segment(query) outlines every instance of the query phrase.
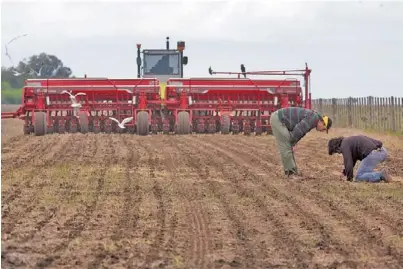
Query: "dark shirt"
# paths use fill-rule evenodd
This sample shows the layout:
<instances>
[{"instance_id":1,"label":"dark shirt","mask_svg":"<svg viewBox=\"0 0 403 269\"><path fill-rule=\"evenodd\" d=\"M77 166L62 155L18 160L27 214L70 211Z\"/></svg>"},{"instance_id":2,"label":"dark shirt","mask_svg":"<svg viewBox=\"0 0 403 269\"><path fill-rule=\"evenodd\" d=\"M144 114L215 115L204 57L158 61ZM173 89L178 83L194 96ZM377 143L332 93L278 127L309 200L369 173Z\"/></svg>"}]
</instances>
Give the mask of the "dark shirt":
<instances>
[{"instance_id":1,"label":"dark shirt","mask_svg":"<svg viewBox=\"0 0 403 269\"><path fill-rule=\"evenodd\" d=\"M316 127L319 120L322 120L322 116L317 112L308 109L297 107L289 107L283 108L278 110L278 115L281 122L284 123L287 128L290 132L291 138L290 142L293 146L300 140L311 130Z\"/></svg>"},{"instance_id":2,"label":"dark shirt","mask_svg":"<svg viewBox=\"0 0 403 269\"><path fill-rule=\"evenodd\" d=\"M344 170L343 172L349 181L353 179L353 169L357 161L361 161L369 155L372 151L380 148L383 146L382 142L363 135L355 135L357 136L352 136L344 138L340 146L340 150L343 156L344 162Z\"/></svg>"}]
</instances>

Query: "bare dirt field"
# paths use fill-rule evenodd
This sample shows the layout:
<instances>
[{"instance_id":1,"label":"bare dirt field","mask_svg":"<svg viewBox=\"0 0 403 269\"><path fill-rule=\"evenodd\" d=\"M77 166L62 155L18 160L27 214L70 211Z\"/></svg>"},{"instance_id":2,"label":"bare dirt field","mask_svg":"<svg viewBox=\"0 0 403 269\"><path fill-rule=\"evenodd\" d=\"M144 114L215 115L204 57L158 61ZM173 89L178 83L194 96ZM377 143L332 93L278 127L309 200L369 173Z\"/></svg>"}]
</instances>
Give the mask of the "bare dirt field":
<instances>
[{"instance_id":1,"label":"bare dirt field","mask_svg":"<svg viewBox=\"0 0 403 269\"><path fill-rule=\"evenodd\" d=\"M307 180L296 182L283 179L279 155L272 136L210 135L166 136L160 135L144 137L126 134L53 134L40 137L22 135L22 126L20 120L2 120L2 268L249 268L403 268L403 186L400 182L375 184L355 183L340 181L339 175L342 168L342 157L327 155L327 139L337 135L350 135L360 131L332 130L329 135L312 132L297 145L296 161ZM387 164L395 177L403 174L403 142L401 137L370 134L383 140L393 157Z\"/></svg>"}]
</instances>

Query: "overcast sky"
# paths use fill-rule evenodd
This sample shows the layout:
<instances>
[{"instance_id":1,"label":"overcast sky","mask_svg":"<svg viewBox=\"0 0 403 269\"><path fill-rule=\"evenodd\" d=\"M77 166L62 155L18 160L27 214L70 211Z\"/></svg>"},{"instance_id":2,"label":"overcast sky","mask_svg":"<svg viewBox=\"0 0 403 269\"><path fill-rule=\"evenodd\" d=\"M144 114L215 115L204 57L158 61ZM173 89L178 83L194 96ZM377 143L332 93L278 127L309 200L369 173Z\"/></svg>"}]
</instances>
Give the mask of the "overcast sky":
<instances>
[{"instance_id":1,"label":"overcast sky","mask_svg":"<svg viewBox=\"0 0 403 269\"><path fill-rule=\"evenodd\" d=\"M122 78L136 76L136 43L141 43L144 48L164 48L166 35L171 37L171 47L176 45L177 39L186 41L185 55L189 56L189 63L185 68L185 76L207 76L210 64L215 71L238 71L242 62L248 70L270 70L304 68L305 61L312 70L312 98L359 96L403 96L403 2L377 2L373 1L335 2L323 1L311 2L267 1L206 1L114 2L22 2L18 3L3 1L1 13L2 65L11 66L11 62L4 54L4 45L16 35L29 34L9 45L9 52L15 63L26 57L43 52L56 55L68 66L72 68L74 75L102 76Z\"/></svg>"}]
</instances>

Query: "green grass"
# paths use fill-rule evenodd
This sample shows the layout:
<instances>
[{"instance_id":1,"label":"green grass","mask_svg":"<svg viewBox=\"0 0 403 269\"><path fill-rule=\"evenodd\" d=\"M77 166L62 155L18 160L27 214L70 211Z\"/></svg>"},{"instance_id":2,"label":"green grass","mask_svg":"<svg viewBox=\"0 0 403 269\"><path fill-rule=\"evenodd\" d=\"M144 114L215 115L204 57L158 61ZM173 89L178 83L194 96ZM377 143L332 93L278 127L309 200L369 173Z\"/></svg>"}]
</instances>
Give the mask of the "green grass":
<instances>
[{"instance_id":1,"label":"green grass","mask_svg":"<svg viewBox=\"0 0 403 269\"><path fill-rule=\"evenodd\" d=\"M1 99L2 104L21 104L22 90L23 89L1 89Z\"/></svg>"}]
</instances>

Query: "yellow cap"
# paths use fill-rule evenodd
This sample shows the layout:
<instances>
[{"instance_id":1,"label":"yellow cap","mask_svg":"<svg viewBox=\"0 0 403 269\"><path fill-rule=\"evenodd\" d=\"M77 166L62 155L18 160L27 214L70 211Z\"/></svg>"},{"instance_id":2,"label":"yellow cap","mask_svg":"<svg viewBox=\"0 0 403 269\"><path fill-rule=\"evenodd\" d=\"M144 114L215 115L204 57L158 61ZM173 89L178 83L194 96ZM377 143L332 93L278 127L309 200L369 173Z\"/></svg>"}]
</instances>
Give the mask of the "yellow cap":
<instances>
[{"instance_id":1,"label":"yellow cap","mask_svg":"<svg viewBox=\"0 0 403 269\"><path fill-rule=\"evenodd\" d=\"M326 127L328 126L328 116L324 116L322 117Z\"/></svg>"}]
</instances>

